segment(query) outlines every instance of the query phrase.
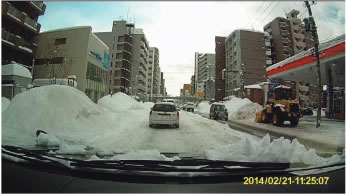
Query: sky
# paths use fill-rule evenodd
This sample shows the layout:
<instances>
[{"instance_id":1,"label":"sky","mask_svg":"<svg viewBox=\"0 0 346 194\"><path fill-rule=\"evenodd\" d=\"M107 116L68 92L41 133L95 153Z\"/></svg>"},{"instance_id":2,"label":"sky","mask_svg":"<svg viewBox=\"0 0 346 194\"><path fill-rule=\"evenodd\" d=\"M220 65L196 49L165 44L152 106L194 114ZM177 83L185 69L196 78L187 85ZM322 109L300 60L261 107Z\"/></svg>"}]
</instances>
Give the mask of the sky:
<instances>
[{"instance_id":1,"label":"sky","mask_svg":"<svg viewBox=\"0 0 346 194\"><path fill-rule=\"evenodd\" d=\"M46 11L44 15L38 18L41 25L41 32L54 29L75 26L91 26L94 32L111 32L113 21L123 19L128 21L134 23L136 28L142 28L149 42L149 46L159 48L159 64L164 76L168 95L176 96L180 94L180 90L185 83L189 84L194 71L194 52L207 53L215 53L215 36L227 36L237 29L242 28L253 29L263 31L263 26L277 17L284 17L290 10L295 9L301 12L297 17L302 18L308 17L308 13L303 1L244 1L240 2L232 1L220 1L216 2L202 1L158 1L154 2L144 1L134 1L130 2L122 1L110 1L96 2L91 1L69 2L63 1L59 2L45 2L46 6ZM319 1L311 7L318 29L319 40L326 40L345 33L345 1L321 2Z\"/></svg>"}]
</instances>

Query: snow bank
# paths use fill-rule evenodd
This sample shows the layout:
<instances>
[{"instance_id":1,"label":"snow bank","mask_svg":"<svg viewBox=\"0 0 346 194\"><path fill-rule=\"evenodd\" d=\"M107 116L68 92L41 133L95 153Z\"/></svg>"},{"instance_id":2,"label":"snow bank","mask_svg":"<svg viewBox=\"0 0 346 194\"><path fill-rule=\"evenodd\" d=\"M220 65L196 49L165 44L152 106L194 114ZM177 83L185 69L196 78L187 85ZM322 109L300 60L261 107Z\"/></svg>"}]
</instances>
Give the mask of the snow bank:
<instances>
[{"instance_id":1,"label":"snow bank","mask_svg":"<svg viewBox=\"0 0 346 194\"><path fill-rule=\"evenodd\" d=\"M211 105L210 105L208 101L203 101L199 103L196 109L196 111L206 114L209 114Z\"/></svg>"},{"instance_id":2,"label":"snow bank","mask_svg":"<svg viewBox=\"0 0 346 194\"><path fill-rule=\"evenodd\" d=\"M154 149L155 150L131 150L128 152L124 154L122 154L116 155L111 158L111 160L153 160L168 161L179 160L180 158L176 156L172 158L167 157L161 154L158 150Z\"/></svg>"},{"instance_id":3,"label":"snow bank","mask_svg":"<svg viewBox=\"0 0 346 194\"><path fill-rule=\"evenodd\" d=\"M99 133L107 129L114 128L116 122L104 116L106 114L103 109L94 103L82 92L74 88L68 86L54 85L49 85L35 88L19 94L14 97L8 107L3 113L2 119L3 139L7 140L16 141L24 144L28 143L32 143L36 141L36 130L40 129L52 134L65 134L78 138L89 139L84 136L90 132L94 132L89 136L95 136L95 132Z\"/></svg>"},{"instance_id":4,"label":"snow bank","mask_svg":"<svg viewBox=\"0 0 346 194\"><path fill-rule=\"evenodd\" d=\"M113 96L109 95L105 96L99 100L97 104L101 106L114 112L118 112L127 111L133 109L140 109L144 108L143 103L137 101L131 97L121 92L119 92L112 95Z\"/></svg>"},{"instance_id":5,"label":"snow bank","mask_svg":"<svg viewBox=\"0 0 346 194\"><path fill-rule=\"evenodd\" d=\"M53 146L59 146L61 143L59 139L54 135L41 133L40 134L38 137L36 141L36 145L48 147Z\"/></svg>"},{"instance_id":6,"label":"snow bank","mask_svg":"<svg viewBox=\"0 0 346 194\"><path fill-rule=\"evenodd\" d=\"M255 118L256 114L256 112L261 110L263 109L262 106L256 103L254 103L248 99L246 98L243 99L235 97L231 97L231 99L223 102L225 105L227 109L229 114L229 118L234 119L239 119L243 120L246 119Z\"/></svg>"},{"instance_id":7,"label":"snow bank","mask_svg":"<svg viewBox=\"0 0 346 194\"><path fill-rule=\"evenodd\" d=\"M259 140L249 139L245 138L236 143L217 147L213 149L205 151L205 155L207 159L214 160L227 160L232 161L255 162L280 162L299 163L303 163L309 165L322 165L330 163L338 162L344 158L344 156L336 155L329 158L323 158L317 155L314 149L307 150L304 145L300 144L297 139L291 141L282 137L278 139L274 139L271 143L270 137L267 133L266 136Z\"/></svg>"},{"instance_id":8,"label":"snow bank","mask_svg":"<svg viewBox=\"0 0 346 194\"><path fill-rule=\"evenodd\" d=\"M2 97L2 101L1 104L2 108L2 112L6 110L10 103L10 100L5 97Z\"/></svg>"}]
</instances>

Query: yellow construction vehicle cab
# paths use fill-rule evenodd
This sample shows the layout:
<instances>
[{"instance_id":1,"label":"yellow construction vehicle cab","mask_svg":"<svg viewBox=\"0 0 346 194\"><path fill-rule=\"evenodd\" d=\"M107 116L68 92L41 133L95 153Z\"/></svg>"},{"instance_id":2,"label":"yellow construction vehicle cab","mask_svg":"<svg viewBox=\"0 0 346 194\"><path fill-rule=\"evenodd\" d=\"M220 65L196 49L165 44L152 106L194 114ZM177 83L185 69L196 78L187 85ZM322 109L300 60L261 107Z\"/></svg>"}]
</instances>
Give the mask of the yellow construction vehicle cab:
<instances>
[{"instance_id":1,"label":"yellow construction vehicle cab","mask_svg":"<svg viewBox=\"0 0 346 194\"><path fill-rule=\"evenodd\" d=\"M293 126L297 126L299 121L299 119L301 116L300 111L299 104L297 100L292 98L292 90L291 88L286 86L281 85L274 88L274 97L268 100L267 104L263 110L259 112L256 113L256 122L260 122L267 123L271 122L276 126L280 126L286 121L290 121L292 127Z\"/></svg>"}]
</instances>

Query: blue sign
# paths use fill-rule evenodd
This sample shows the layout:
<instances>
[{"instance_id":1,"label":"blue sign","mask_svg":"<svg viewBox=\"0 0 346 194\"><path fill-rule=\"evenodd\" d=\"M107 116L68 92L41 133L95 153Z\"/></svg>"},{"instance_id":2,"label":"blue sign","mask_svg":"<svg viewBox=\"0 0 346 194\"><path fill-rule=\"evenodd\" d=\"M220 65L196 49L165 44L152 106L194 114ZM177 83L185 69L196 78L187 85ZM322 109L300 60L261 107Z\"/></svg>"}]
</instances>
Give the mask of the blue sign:
<instances>
[{"instance_id":1,"label":"blue sign","mask_svg":"<svg viewBox=\"0 0 346 194\"><path fill-rule=\"evenodd\" d=\"M104 51L104 52L104 68L108 69L109 67L109 54L105 52L107 51Z\"/></svg>"},{"instance_id":2,"label":"blue sign","mask_svg":"<svg viewBox=\"0 0 346 194\"><path fill-rule=\"evenodd\" d=\"M102 62L102 56L99 54L93 51L90 51L91 56L92 55L98 60Z\"/></svg>"}]
</instances>

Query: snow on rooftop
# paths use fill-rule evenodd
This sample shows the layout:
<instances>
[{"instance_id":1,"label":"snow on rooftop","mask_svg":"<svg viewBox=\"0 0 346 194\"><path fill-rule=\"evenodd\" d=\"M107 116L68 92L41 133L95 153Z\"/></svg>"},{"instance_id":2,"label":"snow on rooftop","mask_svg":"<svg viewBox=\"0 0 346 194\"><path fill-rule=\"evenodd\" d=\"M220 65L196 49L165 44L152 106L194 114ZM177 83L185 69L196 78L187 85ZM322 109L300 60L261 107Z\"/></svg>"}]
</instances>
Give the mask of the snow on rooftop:
<instances>
[{"instance_id":1,"label":"snow on rooftop","mask_svg":"<svg viewBox=\"0 0 346 194\"><path fill-rule=\"evenodd\" d=\"M92 27L90 26L72 26L74 27L69 27L56 29L42 32L39 34L49 33L63 31L71 30L84 29L89 28L91 31Z\"/></svg>"},{"instance_id":2,"label":"snow on rooftop","mask_svg":"<svg viewBox=\"0 0 346 194\"><path fill-rule=\"evenodd\" d=\"M285 65L292 62L305 57L311 55L311 50L314 48L311 48L307 50L299 53L291 57L277 63L271 66L266 69L267 72L271 70L276 69ZM325 42L321 42L319 45L319 51L322 51L331 47L339 44L343 42L345 42L345 34L338 36L335 38L331 40L329 40Z\"/></svg>"},{"instance_id":3,"label":"snow on rooftop","mask_svg":"<svg viewBox=\"0 0 346 194\"><path fill-rule=\"evenodd\" d=\"M32 79L32 76L29 70L25 67L17 63L13 63L11 64L3 65L2 68L2 75L14 75L23 77Z\"/></svg>"},{"instance_id":4,"label":"snow on rooftop","mask_svg":"<svg viewBox=\"0 0 346 194\"><path fill-rule=\"evenodd\" d=\"M275 89L280 88L288 89L292 88L284 85L280 85L276 87L275 88Z\"/></svg>"},{"instance_id":5,"label":"snow on rooftop","mask_svg":"<svg viewBox=\"0 0 346 194\"><path fill-rule=\"evenodd\" d=\"M252 84L254 85L248 85L244 87L247 89L262 89L262 87L258 84Z\"/></svg>"}]
</instances>

